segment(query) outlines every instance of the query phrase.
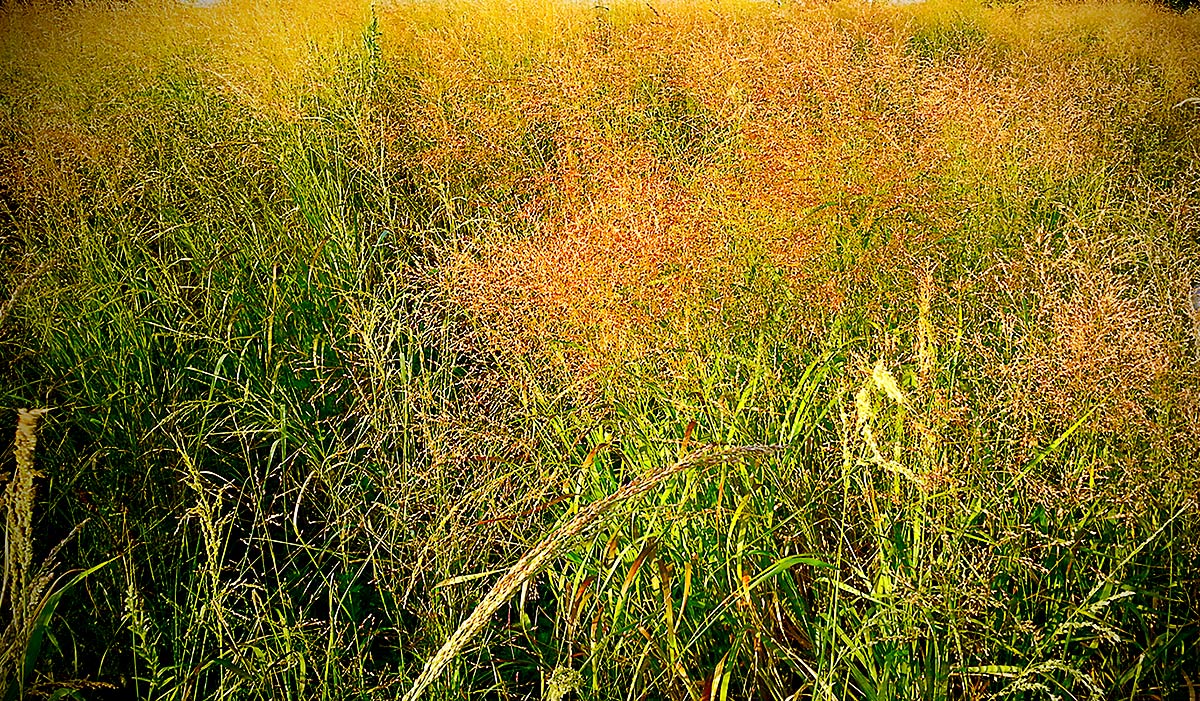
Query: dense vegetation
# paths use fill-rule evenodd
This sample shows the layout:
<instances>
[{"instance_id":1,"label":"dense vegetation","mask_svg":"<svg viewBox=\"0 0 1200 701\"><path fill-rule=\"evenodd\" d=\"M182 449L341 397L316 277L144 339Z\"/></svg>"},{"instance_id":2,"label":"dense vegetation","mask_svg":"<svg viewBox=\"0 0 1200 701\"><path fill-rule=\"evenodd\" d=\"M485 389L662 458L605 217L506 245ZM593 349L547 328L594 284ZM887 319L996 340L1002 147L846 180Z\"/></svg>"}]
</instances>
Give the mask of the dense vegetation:
<instances>
[{"instance_id":1,"label":"dense vegetation","mask_svg":"<svg viewBox=\"0 0 1200 701\"><path fill-rule=\"evenodd\" d=\"M1200 114L1180 104L1200 91L1200 14L1173 14L1148 4L959 4L447 2L370 6L228 1L210 10L169 3L4 7L0 22L0 407L51 409L3 436L6 528L0 673L9 698L399 698L460 625L424 698L675 699L1193 698L1200 679L1200 326L1191 291L1200 267Z\"/></svg>"}]
</instances>

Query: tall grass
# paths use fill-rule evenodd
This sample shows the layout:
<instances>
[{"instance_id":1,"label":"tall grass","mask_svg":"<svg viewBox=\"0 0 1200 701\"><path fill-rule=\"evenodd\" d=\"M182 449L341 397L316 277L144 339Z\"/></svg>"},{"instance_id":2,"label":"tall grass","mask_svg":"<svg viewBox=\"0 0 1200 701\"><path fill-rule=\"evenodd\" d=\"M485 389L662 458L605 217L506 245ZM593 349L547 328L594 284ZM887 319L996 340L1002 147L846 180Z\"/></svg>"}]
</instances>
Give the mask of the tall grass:
<instances>
[{"instance_id":1,"label":"tall grass","mask_svg":"<svg viewBox=\"0 0 1200 701\"><path fill-rule=\"evenodd\" d=\"M137 698L1185 698L1196 682L1200 385L1193 369L1199 121L1173 105L1200 92L1197 18L1138 4L978 4L556 3L264 4L229 1L210 9L152 3L12 6L0 11L0 227L0 405L56 407L37 447L42 479L28 514L34 550L6 563L6 573L50 561L74 572L40 621L40 653L22 644L18 692L32 697ZM27 631L30 613L10 594L0 611L11 631Z\"/></svg>"}]
</instances>

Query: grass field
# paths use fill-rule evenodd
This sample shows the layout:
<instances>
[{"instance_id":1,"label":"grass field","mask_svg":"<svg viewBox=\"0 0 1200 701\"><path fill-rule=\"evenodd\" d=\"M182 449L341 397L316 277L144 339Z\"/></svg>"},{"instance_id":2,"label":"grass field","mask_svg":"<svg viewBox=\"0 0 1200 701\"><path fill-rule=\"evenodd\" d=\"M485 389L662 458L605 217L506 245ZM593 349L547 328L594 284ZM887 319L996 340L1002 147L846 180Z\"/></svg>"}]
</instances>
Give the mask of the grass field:
<instances>
[{"instance_id":1,"label":"grass field","mask_svg":"<svg viewBox=\"0 0 1200 701\"><path fill-rule=\"evenodd\" d=\"M6 4L0 11L0 394L6 559L0 597L0 693L4 699L910 699L1195 699L1200 686L1200 318L1191 300L1200 275L1200 111L1175 106L1200 93L1200 13L1176 14L1149 4L933 1L923 4L518 0L356 3L227 0L209 9L174 3Z\"/></svg>"}]
</instances>

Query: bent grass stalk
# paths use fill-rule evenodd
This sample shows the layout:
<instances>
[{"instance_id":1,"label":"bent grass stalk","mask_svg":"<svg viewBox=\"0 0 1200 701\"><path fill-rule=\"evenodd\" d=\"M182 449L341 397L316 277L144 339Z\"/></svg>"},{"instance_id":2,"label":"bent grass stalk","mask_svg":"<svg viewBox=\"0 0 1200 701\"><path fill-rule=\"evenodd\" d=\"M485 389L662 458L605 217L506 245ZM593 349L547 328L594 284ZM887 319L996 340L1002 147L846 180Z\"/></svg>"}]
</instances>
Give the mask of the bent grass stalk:
<instances>
[{"instance_id":1,"label":"bent grass stalk","mask_svg":"<svg viewBox=\"0 0 1200 701\"><path fill-rule=\"evenodd\" d=\"M760 455L776 450L775 446L754 445L733 447L706 446L678 461L649 472L636 478L612 494L589 505L570 521L544 538L517 561L492 588L466 620L462 623L429 661L408 692L402 697L402 701L416 701L427 687L435 680L449 662L483 629L491 615L511 597L523 583L542 569L564 546L589 528L614 506L647 492L666 479L686 469L704 470L731 460L751 455Z\"/></svg>"}]
</instances>

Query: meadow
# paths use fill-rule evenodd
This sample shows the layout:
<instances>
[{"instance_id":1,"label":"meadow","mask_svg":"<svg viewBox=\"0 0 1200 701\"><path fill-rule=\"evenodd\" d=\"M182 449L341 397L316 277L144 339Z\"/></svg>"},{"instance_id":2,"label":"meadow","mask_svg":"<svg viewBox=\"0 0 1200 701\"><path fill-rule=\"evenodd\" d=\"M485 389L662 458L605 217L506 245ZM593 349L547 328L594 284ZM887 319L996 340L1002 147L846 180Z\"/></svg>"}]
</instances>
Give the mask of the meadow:
<instances>
[{"instance_id":1,"label":"meadow","mask_svg":"<svg viewBox=\"0 0 1200 701\"><path fill-rule=\"evenodd\" d=\"M225 0L212 7L149 1L5 4L0 10L0 407L5 554L0 600L0 697L8 699L781 699L1195 699L1200 685L1200 304L1200 113L1200 15L1143 3L943 0L908 6L858 2L458 0L395 3Z\"/></svg>"}]
</instances>

